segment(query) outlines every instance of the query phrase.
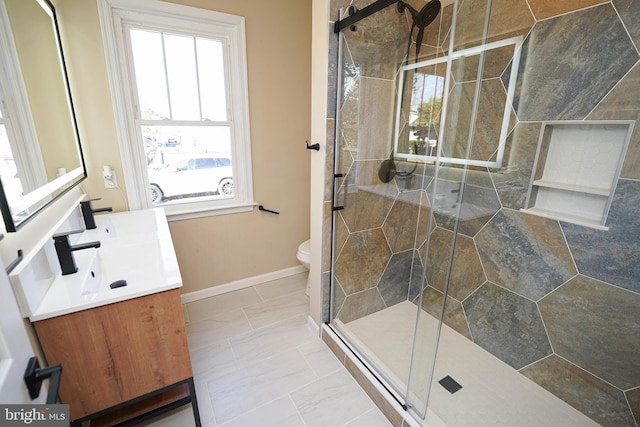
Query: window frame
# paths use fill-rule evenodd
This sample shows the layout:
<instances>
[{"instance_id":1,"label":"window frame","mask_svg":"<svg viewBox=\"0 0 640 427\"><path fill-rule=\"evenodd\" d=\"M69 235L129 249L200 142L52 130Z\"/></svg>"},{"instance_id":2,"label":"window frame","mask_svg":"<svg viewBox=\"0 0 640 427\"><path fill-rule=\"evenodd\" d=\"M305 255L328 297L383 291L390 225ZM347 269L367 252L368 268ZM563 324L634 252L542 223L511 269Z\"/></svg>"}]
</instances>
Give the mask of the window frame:
<instances>
[{"instance_id":1,"label":"window frame","mask_svg":"<svg viewBox=\"0 0 640 427\"><path fill-rule=\"evenodd\" d=\"M226 64L229 80L225 82L229 96L227 108L231 127L231 149L234 185L233 197L212 199L188 199L163 205L169 221L232 213L251 211L256 204L253 199L246 48L245 19L239 16L165 2L144 0L97 0L101 28L117 133L129 206L132 210L157 207L151 203L146 165L146 158L139 128L139 118L136 111L135 78L133 66L128 59L129 46L125 34L126 28L132 25L139 28L151 27L224 40Z\"/></svg>"}]
</instances>

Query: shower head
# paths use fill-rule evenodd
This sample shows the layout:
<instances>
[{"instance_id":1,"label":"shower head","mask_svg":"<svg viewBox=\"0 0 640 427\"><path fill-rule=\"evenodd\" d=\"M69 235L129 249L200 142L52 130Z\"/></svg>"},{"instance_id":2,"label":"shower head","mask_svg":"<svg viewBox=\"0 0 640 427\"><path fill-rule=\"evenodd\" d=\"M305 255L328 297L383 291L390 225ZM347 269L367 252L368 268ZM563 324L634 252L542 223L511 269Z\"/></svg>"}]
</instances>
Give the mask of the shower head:
<instances>
[{"instance_id":1,"label":"shower head","mask_svg":"<svg viewBox=\"0 0 640 427\"><path fill-rule=\"evenodd\" d=\"M405 8L409 10L412 16L413 24L412 26L421 29L425 28L434 21L441 9L441 4L439 0L432 0L427 3L418 11L410 5L402 0L400 0L397 7L400 12L403 12Z\"/></svg>"},{"instance_id":2,"label":"shower head","mask_svg":"<svg viewBox=\"0 0 640 427\"><path fill-rule=\"evenodd\" d=\"M424 5L418 14L418 20L417 26L423 28L427 26L433 22L439 13L441 9L441 4L439 0L433 0Z\"/></svg>"},{"instance_id":3,"label":"shower head","mask_svg":"<svg viewBox=\"0 0 640 427\"><path fill-rule=\"evenodd\" d=\"M417 27L418 31L416 38L416 62L418 57L423 38L425 28L435 20L441 9L441 4L439 0L432 0L428 2L418 11L410 5L402 0L400 0L397 5L398 12L404 12L405 9L409 10L412 18L412 24L409 37L409 45L410 47L413 29Z\"/></svg>"}]
</instances>

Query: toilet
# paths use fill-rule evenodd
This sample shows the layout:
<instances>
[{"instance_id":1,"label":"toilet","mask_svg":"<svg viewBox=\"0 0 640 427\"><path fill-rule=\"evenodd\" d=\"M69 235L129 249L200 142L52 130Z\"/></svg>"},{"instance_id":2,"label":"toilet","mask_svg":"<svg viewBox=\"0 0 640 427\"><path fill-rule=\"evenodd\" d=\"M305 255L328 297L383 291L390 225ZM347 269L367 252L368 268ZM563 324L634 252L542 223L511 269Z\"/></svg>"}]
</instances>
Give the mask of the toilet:
<instances>
[{"instance_id":1,"label":"toilet","mask_svg":"<svg viewBox=\"0 0 640 427\"><path fill-rule=\"evenodd\" d=\"M299 245L297 253L297 258L302 265L308 270L310 267L310 240L307 240Z\"/></svg>"},{"instance_id":2,"label":"toilet","mask_svg":"<svg viewBox=\"0 0 640 427\"><path fill-rule=\"evenodd\" d=\"M300 244L298 248L297 254L297 258L300 263L309 271L310 265L310 239ZM309 279L308 278L306 290L306 294L309 295L309 291L310 285Z\"/></svg>"}]
</instances>

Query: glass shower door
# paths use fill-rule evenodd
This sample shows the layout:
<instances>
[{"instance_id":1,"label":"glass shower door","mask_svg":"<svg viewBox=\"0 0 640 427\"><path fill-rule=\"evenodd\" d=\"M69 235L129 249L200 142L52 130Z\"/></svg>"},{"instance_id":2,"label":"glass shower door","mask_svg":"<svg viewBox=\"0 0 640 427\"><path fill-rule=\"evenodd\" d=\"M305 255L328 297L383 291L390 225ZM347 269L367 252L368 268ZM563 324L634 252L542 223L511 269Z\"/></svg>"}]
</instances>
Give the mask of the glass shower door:
<instances>
[{"instance_id":1,"label":"glass shower door","mask_svg":"<svg viewBox=\"0 0 640 427\"><path fill-rule=\"evenodd\" d=\"M395 114L398 97L398 69L404 63L410 29L405 16L393 6L357 23L355 31L345 30L339 36L339 72L335 155L332 287L330 324L379 375L402 402L407 388L415 325L418 309L417 301L424 285L424 264L420 254L430 225L430 205L425 189L433 173L432 165L395 156L399 149L394 144Z\"/></svg>"},{"instance_id":2,"label":"glass shower door","mask_svg":"<svg viewBox=\"0 0 640 427\"><path fill-rule=\"evenodd\" d=\"M421 297L415 333L410 379L407 394L410 409L427 424L445 413L446 422L455 421L458 411L454 406L462 400L450 397L477 380L477 373L483 369L480 359L472 358L478 348L473 342L467 311L474 300L474 295L487 281L477 245L477 235L502 207L490 172L503 168L507 138L516 121L509 100L513 98L522 37L511 34L506 37L488 36L491 20L491 0L461 6L456 15L450 10L452 32L441 46L444 54L439 60L447 68L438 139L433 144L433 153L427 153L425 159L435 162L434 178L425 189L431 201L434 226L425 243L426 281ZM463 401L470 412L482 413L485 409L473 406L473 401ZM432 345L435 336L437 346Z\"/></svg>"},{"instance_id":3,"label":"glass shower door","mask_svg":"<svg viewBox=\"0 0 640 427\"><path fill-rule=\"evenodd\" d=\"M333 203L334 213L330 324L373 369L419 419L427 417L427 405L433 381L444 379L433 374L443 321L447 336L452 332L466 338L470 338L461 302L485 281L472 237L499 208L487 170L501 164L511 116L505 97L512 88L502 89L501 96L486 109L477 108L503 86L498 75L484 72L485 56L507 58L503 70L515 56L518 38L487 42L481 30L464 28L453 35L464 40L460 45L450 42L454 4L445 7L432 25L425 29L422 48L417 50L407 14L390 7L358 23L354 31L343 31L339 37L339 66ZM474 11L484 16L489 6ZM486 131L485 123L492 123L491 131Z\"/></svg>"}]
</instances>

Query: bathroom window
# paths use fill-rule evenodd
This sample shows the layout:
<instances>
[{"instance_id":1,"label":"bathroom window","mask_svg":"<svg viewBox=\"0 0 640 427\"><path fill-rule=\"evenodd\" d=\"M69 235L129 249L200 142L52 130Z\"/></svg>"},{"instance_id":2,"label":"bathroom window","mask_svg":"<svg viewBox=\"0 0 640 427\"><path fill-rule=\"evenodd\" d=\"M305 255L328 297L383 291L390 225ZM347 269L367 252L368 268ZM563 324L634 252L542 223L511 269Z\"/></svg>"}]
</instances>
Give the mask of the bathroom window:
<instances>
[{"instance_id":1,"label":"bathroom window","mask_svg":"<svg viewBox=\"0 0 640 427\"><path fill-rule=\"evenodd\" d=\"M216 214L246 211L253 209L244 23L241 17L167 3L151 3L148 9L140 10L140 3L127 0L100 0L100 13L109 69L125 176L131 209L162 206L172 220Z\"/></svg>"}]
</instances>

